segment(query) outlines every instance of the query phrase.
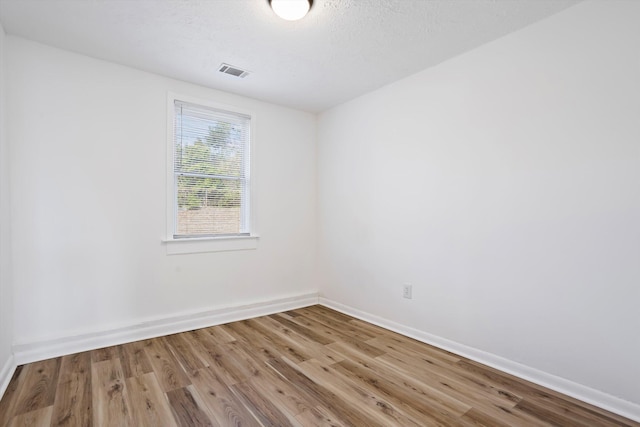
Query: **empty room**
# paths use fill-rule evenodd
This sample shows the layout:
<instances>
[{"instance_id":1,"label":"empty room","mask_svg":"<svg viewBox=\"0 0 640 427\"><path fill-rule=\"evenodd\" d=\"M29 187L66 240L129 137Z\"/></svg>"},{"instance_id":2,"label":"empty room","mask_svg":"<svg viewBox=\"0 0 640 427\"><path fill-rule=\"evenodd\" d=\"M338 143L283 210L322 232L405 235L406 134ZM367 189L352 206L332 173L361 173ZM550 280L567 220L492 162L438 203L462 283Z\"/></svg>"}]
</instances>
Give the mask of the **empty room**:
<instances>
[{"instance_id":1,"label":"empty room","mask_svg":"<svg viewBox=\"0 0 640 427\"><path fill-rule=\"evenodd\" d=\"M0 426L640 426L640 0L0 0Z\"/></svg>"}]
</instances>

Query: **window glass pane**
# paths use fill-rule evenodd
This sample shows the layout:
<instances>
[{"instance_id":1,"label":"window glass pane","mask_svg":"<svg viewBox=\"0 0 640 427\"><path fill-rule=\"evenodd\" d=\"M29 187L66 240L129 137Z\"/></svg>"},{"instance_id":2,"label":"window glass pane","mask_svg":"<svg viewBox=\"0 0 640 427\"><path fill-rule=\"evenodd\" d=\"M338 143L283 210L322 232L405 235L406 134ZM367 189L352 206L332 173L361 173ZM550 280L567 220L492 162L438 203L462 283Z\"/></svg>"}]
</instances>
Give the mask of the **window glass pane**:
<instances>
[{"instance_id":1,"label":"window glass pane","mask_svg":"<svg viewBox=\"0 0 640 427\"><path fill-rule=\"evenodd\" d=\"M243 129L229 123L208 121L204 123L198 123L203 121L182 115L180 121L176 127L176 144L175 167L176 171L203 173L238 177L244 174L243 168L244 162L246 136Z\"/></svg>"},{"instance_id":2,"label":"window glass pane","mask_svg":"<svg viewBox=\"0 0 640 427\"><path fill-rule=\"evenodd\" d=\"M250 135L250 117L248 116L187 103L175 100L174 145L174 153L175 201L176 205L174 237L193 237L211 235L248 234L248 178Z\"/></svg>"},{"instance_id":3,"label":"window glass pane","mask_svg":"<svg viewBox=\"0 0 640 427\"><path fill-rule=\"evenodd\" d=\"M177 216L177 235L186 236L191 235L238 234L243 232L242 228L241 205L243 185L240 180L231 180L215 178L205 178L189 176L177 176L178 209Z\"/></svg>"}]
</instances>

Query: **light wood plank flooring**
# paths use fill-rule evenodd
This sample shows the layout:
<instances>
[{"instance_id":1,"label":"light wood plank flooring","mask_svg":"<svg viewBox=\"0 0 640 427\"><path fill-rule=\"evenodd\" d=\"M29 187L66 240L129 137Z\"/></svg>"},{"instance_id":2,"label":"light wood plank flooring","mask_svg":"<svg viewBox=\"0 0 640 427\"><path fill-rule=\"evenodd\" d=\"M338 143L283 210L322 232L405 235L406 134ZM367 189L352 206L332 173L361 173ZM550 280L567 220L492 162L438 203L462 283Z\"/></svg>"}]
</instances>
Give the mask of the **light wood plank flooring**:
<instances>
[{"instance_id":1,"label":"light wood plank flooring","mask_svg":"<svg viewBox=\"0 0 640 427\"><path fill-rule=\"evenodd\" d=\"M320 306L314 306L284 313L66 356L19 366L0 404L0 426L413 426L640 426L634 422L485 366Z\"/></svg>"}]
</instances>

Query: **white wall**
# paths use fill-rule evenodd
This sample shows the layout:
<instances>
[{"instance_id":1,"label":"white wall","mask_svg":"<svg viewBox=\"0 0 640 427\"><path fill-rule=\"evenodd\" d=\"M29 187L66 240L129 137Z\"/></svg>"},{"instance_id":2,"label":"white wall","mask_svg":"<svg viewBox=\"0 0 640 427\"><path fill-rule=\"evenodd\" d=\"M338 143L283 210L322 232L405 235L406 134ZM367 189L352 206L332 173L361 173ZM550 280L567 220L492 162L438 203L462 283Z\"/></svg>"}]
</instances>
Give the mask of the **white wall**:
<instances>
[{"instance_id":1,"label":"white wall","mask_svg":"<svg viewBox=\"0 0 640 427\"><path fill-rule=\"evenodd\" d=\"M640 308L640 7L640 2L598 1L580 4L518 32L321 114L318 124L318 177L320 291L329 300L514 361L635 403L640 403ZM413 283L413 300L402 299L402 282Z\"/></svg>"},{"instance_id":2,"label":"white wall","mask_svg":"<svg viewBox=\"0 0 640 427\"><path fill-rule=\"evenodd\" d=\"M12 296L11 273L11 228L9 186L9 149L5 132L6 126L5 113L5 96L6 90L4 82L4 72L6 63L5 56L5 36L4 31L0 25L0 396L3 391L3 382L13 369L11 357L12 351Z\"/></svg>"},{"instance_id":3,"label":"white wall","mask_svg":"<svg viewBox=\"0 0 640 427\"><path fill-rule=\"evenodd\" d=\"M316 119L314 115L203 88L8 36L8 137L11 144L11 181L13 232L15 343L21 345L133 325L147 320L315 292L315 135ZM161 241L165 236L166 120L167 91L199 97L253 111L256 115L255 150L258 230L261 237L257 250L167 256Z\"/></svg>"}]
</instances>

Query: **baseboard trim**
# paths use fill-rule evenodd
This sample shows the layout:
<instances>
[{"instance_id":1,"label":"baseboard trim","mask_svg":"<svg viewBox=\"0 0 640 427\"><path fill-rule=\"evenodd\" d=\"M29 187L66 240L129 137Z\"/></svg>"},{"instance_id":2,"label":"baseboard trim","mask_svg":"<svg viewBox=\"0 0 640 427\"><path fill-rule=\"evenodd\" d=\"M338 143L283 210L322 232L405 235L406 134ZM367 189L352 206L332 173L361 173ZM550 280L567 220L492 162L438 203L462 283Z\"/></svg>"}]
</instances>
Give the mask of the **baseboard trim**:
<instances>
[{"instance_id":1,"label":"baseboard trim","mask_svg":"<svg viewBox=\"0 0 640 427\"><path fill-rule=\"evenodd\" d=\"M0 371L0 400L5 392L14 373L17 366L15 359L13 354L11 354L2 367Z\"/></svg>"},{"instance_id":2,"label":"baseboard trim","mask_svg":"<svg viewBox=\"0 0 640 427\"><path fill-rule=\"evenodd\" d=\"M323 297L319 297L319 304L351 316L417 340L440 348L494 368L593 405L635 421L640 422L640 405L542 371L530 367L499 356L419 330L385 319Z\"/></svg>"},{"instance_id":3,"label":"baseboard trim","mask_svg":"<svg viewBox=\"0 0 640 427\"><path fill-rule=\"evenodd\" d=\"M100 331L36 342L15 344L13 348L15 365L19 365L89 350L172 334L271 314L317 304L318 300L318 293L309 293L294 296L228 307L215 308L201 312L178 315L166 318L154 319L127 326L104 331Z\"/></svg>"}]
</instances>

